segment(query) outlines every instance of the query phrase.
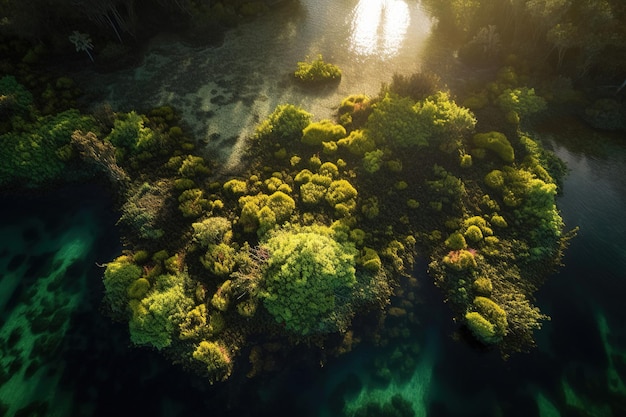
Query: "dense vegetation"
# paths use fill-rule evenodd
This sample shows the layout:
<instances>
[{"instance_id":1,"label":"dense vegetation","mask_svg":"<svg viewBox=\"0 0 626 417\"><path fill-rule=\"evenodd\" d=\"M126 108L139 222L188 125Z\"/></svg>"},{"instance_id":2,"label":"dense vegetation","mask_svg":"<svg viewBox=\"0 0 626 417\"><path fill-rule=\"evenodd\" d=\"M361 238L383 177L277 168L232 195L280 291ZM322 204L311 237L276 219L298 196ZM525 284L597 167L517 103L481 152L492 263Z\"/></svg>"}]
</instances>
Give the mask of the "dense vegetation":
<instances>
[{"instance_id":1,"label":"dense vegetation","mask_svg":"<svg viewBox=\"0 0 626 417\"><path fill-rule=\"evenodd\" d=\"M247 144L247 164L237 176L225 178L215 175L211 161L200 154L172 108L160 107L143 114L115 112L105 107L90 115L75 109L76 87L64 77L33 79L21 63L4 66L21 74L0 77L0 187L40 187L77 172L82 179L99 175L114 184L120 200L120 224L128 249L105 267L104 280L106 309L112 317L127 324L133 344L153 348L214 382L228 379L237 367L251 377L274 368L275 358L307 345L323 358L344 353L361 339L381 341L388 332L382 325L391 317L402 317L413 300L399 288L414 284L413 265L417 256L428 259L430 276L439 287L462 331L482 346L499 348L504 355L532 347L534 332L548 318L533 305L533 297L545 277L558 264L568 237L555 202L565 167L542 144L530 127L549 110L585 103L587 117L606 128L622 128L621 104L614 98L600 103L586 100L573 87L570 79L595 74L613 78L624 67L618 56L602 69L598 64L599 53L623 50L623 7L620 2L568 2L428 2L443 26L453 21L461 44L460 56L467 64L495 66L494 77L456 92L443 87L432 74L396 75L374 98L357 93L343 99L333 120L317 120L303 108L288 104L279 106L261 122ZM106 39L106 30L113 31L117 40L141 28L137 2L103 2L103 10L61 1L53 14L32 16L39 30L58 34L58 46L67 34L57 32L60 20L79 22L90 16L98 26L96 40ZM191 20L203 13L215 17L234 9L252 14L256 3L204 6L191 2L165 2L160 6L188 12ZM21 3L4 0L5 36L28 37ZM538 68L567 76L542 84L532 80ZM305 79L312 69L328 70L321 59L300 66ZM36 41L22 50L26 62L38 55ZM497 22L483 20L491 15Z\"/></svg>"}]
</instances>

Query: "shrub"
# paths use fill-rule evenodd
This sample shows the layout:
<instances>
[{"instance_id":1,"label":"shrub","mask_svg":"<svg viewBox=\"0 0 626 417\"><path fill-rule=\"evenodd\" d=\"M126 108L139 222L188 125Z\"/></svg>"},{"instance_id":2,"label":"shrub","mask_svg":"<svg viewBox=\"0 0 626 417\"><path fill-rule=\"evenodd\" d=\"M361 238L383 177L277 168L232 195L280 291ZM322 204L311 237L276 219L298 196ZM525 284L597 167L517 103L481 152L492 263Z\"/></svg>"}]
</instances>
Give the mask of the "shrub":
<instances>
[{"instance_id":1,"label":"shrub","mask_svg":"<svg viewBox=\"0 0 626 417\"><path fill-rule=\"evenodd\" d=\"M329 228L317 227L292 231L282 230L275 233L262 245L270 254L264 275L263 288L261 295L265 307L278 323L284 323L285 329L301 335L332 332L342 329L349 317L342 316L341 310L337 308L342 301L349 299L351 291L356 282L355 269L356 250L351 243L340 243L333 239L333 233Z\"/></svg>"},{"instance_id":2,"label":"shrub","mask_svg":"<svg viewBox=\"0 0 626 417\"><path fill-rule=\"evenodd\" d=\"M219 277L224 277L230 275L234 270L236 263L236 250L224 242L213 244L209 244L206 253L200 259L203 266L213 274Z\"/></svg>"},{"instance_id":3,"label":"shrub","mask_svg":"<svg viewBox=\"0 0 626 417\"><path fill-rule=\"evenodd\" d=\"M310 124L312 115L299 107L289 104L277 106L273 113L259 125L256 129L254 136L255 140L268 141L288 142L290 140L297 140L301 139L303 129Z\"/></svg>"},{"instance_id":4,"label":"shrub","mask_svg":"<svg viewBox=\"0 0 626 417\"><path fill-rule=\"evenodd\" d=\"M477 264L473 253L467 250L462 249L449 252L448 255L444 256L443 261L445 265L457 271L461 271L470 268L476 268Z\"/></svg>"},{"instance_id":5,"label":"shrub","mask_svg":"<svg viewBox=\"0 0 626 417\"><path fill-rule=\"evenodd\" d=\"M352 131L348 136L337 141L338 146L345 148L351 153L358 156L364 156L368 152L373 152L376 148L376 144L373 139L369 136L365 130L358 129Z\"/></svg>"},{"instance_id":6,"label":"shrub","mask_svg":"<svg viewBox=\"0 0 626 417\"><path fill-rule=\"evenodd\" d=\"M357 190L346 180L338 180L331 183L325 195L326 200L330 206L336 209L338 205L345 205L350 212L356 207Z\"/></svg>"},{"instance_id":7,"label":"shrub","mask_svg":"<svg viewBox=\"0 0 626 417\"><path fill-rule=\"evenodd\" d=\"M534 88L522 87L512 89L506 89L499 95L496 101L498 105L505 113L514 112L522 118L536 114L545 110L547 106L545 99L535 94Z\"/></svg>"},{"instance_id":8,"label":"shrub","mask_svg":"<svg viewBox=\"0 0 626 417\"><path fill-rule=\"evenodd\" d=\"M381 149L377 149L371 152L366 152L363 159L363 167L367 172L372 174L380 170L383 163L383 157L384 153Z\"/></svg>"},{"instance_id":9,"label":"shrub","mask_svg":"<svg viewBox=\"0 0 626 417\"><path fill-rule=\"evenodd\" d=\"M227 348L221 343L221 342L204 340L199 343L192 356L196 360L200 361L206 365L206 369L210 376L211 382L226 380L231 375L233 367L233 362Z\"/></svg>"},{"instance_id":10,"label":"shrub","mask_svg":"<svg viewBox=\"0 0 626 417\"><path fill-rule=\"evenodd\" d=\"M466 241L463 235L459 232L455 232L450 235L445 241L445 245L452 250L455 251L462 249L466 249L467 245Z\"/></svg>"},{"instance_id":11,"label":"shrub","mask_svg":"<svg viewBox=\"0 0 626 417\"><path fill-rule=\"evenodd\" d=\"M415 101L422 100L434 94L438 91L438 86L440 82L440 78L433 73L419 72L407 76L395 73L393 74L391 84L387 87L389 91L402 96L409 97Z\"/></svg>"},{"instance_id":12,"label":"shrub","mask_svg":"<svg viewBox=\"0 0 626 417\"><path fill-rule=\"evenodd\" d=\"M306 144L314 146L319 146L324 142L336 141L346 136L346 131L343 126L336 124L329 120L325 119L320 121L309 124L302 132L302 137L301 141Z\"/></svg>"},{"instance_id":13,"label":"shrub","mask_svg":"<svg viewBox=\"0 0 626 417\"><path fill-rule=\"evenodd\" d=\"M103 281L105 290L105 294L104 298L111 311L114 315L122 317L127 310L129 299L129 287L142 276L143 272L141 268L133 263L129 257L125 256L120 256L113 261L107 264L104 273Z\"/></svg>"},{"instance_id":14,"label":"shrub","mask_svg":"<svg viewBox=\"0 0 626 417\"><path fill-rule=\"evenodd\" d=\"M473 287L474 291L480 295L485 296L489 296L493 290L493 286L492 282L489 278L483 277L478 277L473 283Z\"/></svg>"},{"instance_id":15,"label":"shrub","mask_svg":"<svg viewBox=\"0 0 626 417\"><path fill-rule=\"evenodd\" d=\"M224 241L228 243L232 234L232 224L227 218L221 217L211 217L192 224L193 232L193 240L203 247L208 247L208 245L218 243Z\"/></svg>"},{"instance_id":16,"label":"shrub","mask_svg":"<svg viewBox=\"0 0 626 417\"><path fill-rule=\"evenodd\" d=\"M511 164L514 160L514 150L507 138L503 133L493 131L488 133L478 133L473 136L473 142L476 146L490 150L494 152L504 161Z\"/></svg>"},{"instance_id":17,"label":"shrub","mask_svg":"<svg viewBox=\"0 0 626 417\"><path fill-rule=\"evenodd\" d=\"M242 195L248 192L247 184L245 181L234 179L232 179L223 184L223 189L235 195Z\"/></svg>"},{"instance_id":18,"label":"shrub","mask_svg":"<svg viewBox=\"0 0 626 417\"><path fill-rule=\"evenodd\" d=\"M340 68L333 64L324 62L322 55L318 55L317 59L315 59L309 62L305 61L298 62L297 69L294 73L295 78L301 81L309 83L316 83L340 80L342 74Z\"/></svg>"},{"instance_id":19,"label":"shrub","mask_svg":"<svg viewBox=\"0 0 626 417\"><path fill-rule=\"evenodd\" d=\"M138 345L148 345L160 350L169 346L172 342L172 338L178 331L180 325L194 305L193 300L185 294L184 287L185 275L161 275L156 278L156 282L146 297L141 300L132 300L130 304L132 315L129 325L130 334L132 342Z\"/></svg>"},{"instance_id":20,"label":"shrub","mask_svg":"<svg viewBox=\"0 0 626 417\"><path fill-rule=\"evenodd\" d=\"M483 239L483 234L481 230L478 226L472 225L467 228L467 229L464 234L467 238L473 242L477 242Z\"/></svg>"},{"instance_id":21,"label":"shrub","mask_svg":"<svg viewBox=\"0 0 626 417\"><path fill-rule=\"evenodd\" d=\"M199 156L188 155L182 162L181 166L178 171L181 176L185 178L194 178L200 176L205 176L210 174L210 169L206 166L203 158Z\"/></svg>"},{"instance_id":22,"label":"shrub","mask_svg":"<svg viewBox=\"0 0 626 417\"><path fill-rule=\"evenodd\" d=\"M499 170L492 170L485 176L484 180L486 185L491 188L496 189L502 189L505 183L505 179L503 171Z\"/></svg>"}]
</instances>

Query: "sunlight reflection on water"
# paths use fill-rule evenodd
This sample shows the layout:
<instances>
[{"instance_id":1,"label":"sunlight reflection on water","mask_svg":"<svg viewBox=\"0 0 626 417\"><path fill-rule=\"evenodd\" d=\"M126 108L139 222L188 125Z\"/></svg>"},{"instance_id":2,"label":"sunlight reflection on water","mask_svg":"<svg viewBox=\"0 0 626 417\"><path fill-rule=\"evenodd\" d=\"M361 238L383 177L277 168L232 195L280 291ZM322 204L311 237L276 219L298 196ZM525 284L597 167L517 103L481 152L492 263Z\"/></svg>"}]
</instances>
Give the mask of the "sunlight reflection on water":
<instances>
[{"instance_id":1,"label":"sunlight reflection on water","mask_svg":"<svg viewBox=\"0 0 626 417\"><path fill-rule=\"evenodd\" d=\"M383 57L392 57L398 53L406 36L410 21L410 14L409 7L405 1L401 0L360 0L349 17L352 32L350 38L350 50L359 55L377 55Z\"/></svg>"}]
</instances>

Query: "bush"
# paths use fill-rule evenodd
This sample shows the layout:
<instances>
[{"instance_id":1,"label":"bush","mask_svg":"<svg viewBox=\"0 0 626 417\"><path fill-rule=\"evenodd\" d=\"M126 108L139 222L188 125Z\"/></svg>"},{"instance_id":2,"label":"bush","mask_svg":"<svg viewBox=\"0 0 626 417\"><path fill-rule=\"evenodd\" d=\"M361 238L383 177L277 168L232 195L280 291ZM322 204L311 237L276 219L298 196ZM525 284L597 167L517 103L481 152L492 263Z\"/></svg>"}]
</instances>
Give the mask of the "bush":
<instances>
[{"instance_id":1,"label":"bush","mask_svg":"<svg viewBox=\"0 0 626 417\"><path fill-rule=\"evenodd\" d=\"M211 382L226 380L231 375L233 367L233 362L227 348L220 342L203 340L198 345L198 346L193 353L193 358L204 363L210 376Z\"/></svg>"},{"instance_id":2,"label":"bush","mask_svg":"<svg viewBox=\"0 0 626 417\"><path fill-rule=\"evenodd\" d=\"M296 106L289 104L277 106L274 112L257 127L254 136L255 139L265 142L271 142L276 141L280 143L287 143L291 140L300 140L302 136L302 132L311 122L311 114Z\"/></svg>"},{"instance_id":3,"label":"bush","mask_svg":"<svg viewBox=\"0 0 626 417\"><path fill-rule=\"evenodd\" d=\"M466 249L467 245L466 241L463 235L459 232L455 232L450 235L445 241L445 245L449 248L454 251L462 249Z\"/></svg>"},{"instance_id":4,"label":"bush","mask_svg":"<svg viewBox=\"0 0 626 417\"><path fill-rule=\"evenodd\" d=\"M511 89L506 89L497 97L497 103L504 113L515 112L519 117L524 118L543 111L547 108L546 100L541 97L536 95L534 88L522 87L519 88Z\"/></svg>"},{"instance_id":5,"label":"bush","mask_svg":"<svg viewBox=\"0 0 626 417\"><path fill-rule=\"evenodd\" d=\"M317 59L313 60L309 62L305 61L298 62L297 69L294 73L295 78L302 82L311 83L316 83L340 80L342 74L340 69L335 65L324 62L322 55L318 55Z\"/></svg>"},{"instance_id":6,"label":"bush","mask_svg":"<svg viewBox=\"0 0 626 417\"><path fill-rule=\"evenodd\" d=\"M50 116L39 117L31 124L27 123L6 133L0 135L0 186L10 183L17 183L30 188L40 186L46 182L60 179L65 169L68 155L66 151L72 151L68 146L71 142L73 132L77 130L86 131L96 131L94 118L82 115L76 110L69 110Z\"/></svg>"},{"instance_id":7,"label":"bush","mask_svg":"<svg viewBox=\"0 0 626 417\"><path fill-rule=\"evenodd\" d=\"M160 350L169 346L172 341L172 337L176 335L180 325L188 313L194 306L193 300L186 295L184 291L185 275L161 275L156 278L156 282L146 297L141 300L132 300L130 304L132 315L129 325L130 334L132 342L138 345L148 345Z\"/></svg>"},{"instance_id":8,"label":"bush","mask_svg":"<svg viewBox=\"0 0 626 417\"><path fill-rule=\"evenodd\" d=\"M112 313L117 316L123 317L128 308L129 296L129 287L142 276L143 272L141 268L133 263L129 257L125 256L120 256L113 261L107 264L104 273L103 281L105 290L105 294L104 298Z\"/></svg>"},{"instance_id":9,"label":"bush","mask_svg":"<svg viewBox=\"0 0 626 417\"><path fill-rule=\"evenodd\" d=\"M414 73L409 76L394 73L392 77L392 83L386 88L391 92L402 96L409 97L415 101L422 100L436 93L439 88L440 79L436 74L421 72L419 73Z\"/></svg>"},{"instance_id":10,"label":"bush","mask_svg":"<svg viewBox=\"0 0 626 417\"><path fill-rule=\"evenodd\" d=\"M309 124L302 132L302 137L301 141L306 144L314 146L319 146L324 142L331 142L336 141L346 136L346 131L343 126L336 124L329 120L325 119L320 121Z\"/></svg>"},{"instance_id":11,"label":"bush","mask_svg":"<svg viewBox=\"0 0 626 417\"><path fill-rule=\"evenodd\" d=\"M473 140L474 145L478 147L488 149L494 152L504 161L511 164L514 160L514 150L507 138L503 133L493 131L488 133L481 133L474 135Z\"/></svg>"},{"instance_id":12,"label":"bush","mask_svg":"<svg viewBox=\"0 0 626 417\"><path fill-rule=\"evenodd\" d=\"M356 284L355 268L356 250L352 243L340 243L333 239L333 231L325 227L315 227L292 231L282 230L275 233L262 245L270 254L264 275L263 288L261 295L264 305L277 322L284 324L285 329L301 335L332 332L342 329L349 317L343 316L337 307L343 301L350 300L352 287Z\"/></svg>"},{"instance_id":13,"label":"bush","mask_svg":"<svg viewBox=\"0 0 626 417\"><path fill-rule=\"evenodd\" d=\"M351 153L358 156L364 156L366 153L374 151L376 148L376 144L373 139L369 136L365 130L358 129L352 131L348 136L337 141L338 146L345 148Z\"/></svg>"}]
</instances>

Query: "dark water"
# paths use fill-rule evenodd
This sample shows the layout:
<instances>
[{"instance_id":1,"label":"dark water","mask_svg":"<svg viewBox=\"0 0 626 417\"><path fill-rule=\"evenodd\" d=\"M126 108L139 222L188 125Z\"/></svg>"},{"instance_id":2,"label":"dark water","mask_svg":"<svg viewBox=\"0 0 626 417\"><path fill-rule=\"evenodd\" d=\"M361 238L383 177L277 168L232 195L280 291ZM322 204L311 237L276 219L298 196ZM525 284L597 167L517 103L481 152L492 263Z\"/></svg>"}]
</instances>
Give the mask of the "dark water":
<instances>
[{"instance_id":1,"label":"dark water","mask_svg":"<svg viewBox=\"0 0 626 417\"><path fill-rule=\"evenodd\" d=\"M626 331L623 299L626 292L626 254L622 240L626 234L626 144L569 123L569 127L547 141L570 168L559 203L567 227L580 226L580 232L565 254L564 265L539 292L537 304L552 318L537 335L538 348L503 361L497 353L480 351L452 337L455 328L440 295L420 268L416 270L420 283L414 311L420 321L386 347L362 346L321 368L295 363L287 371L257 380L235 376L231 382L212 387L177 368L155 352L130 347L126 328L105 318L100 311L102 269L95 264L112 260L121 250L110 205L105 193L97 187L68 188L34 198L1 197L0 236L0 338L2 377L0 387L0 409L6 416L19 415L75 416L147 415L154 416L256 416L275 415L278 409L299 416L338 416L343 407L351 413L370 403L390 403L393 396L402 396L406 410L417 416L580 416L617 417L626 415ZM370 405L370 415L382 415L380 410Z\"/></svg>"}]
</instances>

